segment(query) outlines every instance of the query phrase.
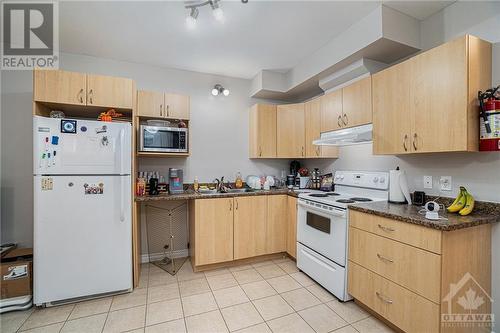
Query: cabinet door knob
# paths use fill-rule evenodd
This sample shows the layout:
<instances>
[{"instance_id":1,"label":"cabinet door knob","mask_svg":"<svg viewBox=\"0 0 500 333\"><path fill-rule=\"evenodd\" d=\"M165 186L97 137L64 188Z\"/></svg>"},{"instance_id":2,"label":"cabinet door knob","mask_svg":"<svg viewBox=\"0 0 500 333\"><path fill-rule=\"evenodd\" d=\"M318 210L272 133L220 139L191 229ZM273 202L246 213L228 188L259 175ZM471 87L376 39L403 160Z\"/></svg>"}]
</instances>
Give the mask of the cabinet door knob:
<instances>
[{"instance_id":1,"label":"cabinet door knob","mask_svg":"<svg viewBox=\"0 0 500 333\"><path fill-rule=\"evenodd\" d=\"M92 104L93 104L93 90L92 88L89 92L89 103Z\"/></svg>"},{"instance_id":2,"label":"cabinet door knob","mask_svg":"<svg viewBox=\"0 0 500 333\"><path fill-rule=\"evenodd\" d=\"M408 150L407 144L408 136L406 133L403 140L403 146L405 151L409 151Z\"/></svg>"},{"instance_id":3,"label":"cabinet door knob","mask_svg":"<svg viewBox=\"0 0 500 333\"><path fill-rule=\"evenodd\" d=\"M339 115L338 118L338 123L337 121L338 127L342 127L341 120L341 115Z\"/></svg>"},{"instance_id":4,"label":"cabinet door knob","mask_svg":"<svg viewBox=\"0 0 500 333\"><path fill-rule=\"evenodd\" d=\"M236 205L235 209L238 210L239 204L238 205L238 200L236 200Z\"/></svg>"},{"instance_id":5,"label":"cabinet door knob","mask_svg":"<svg viewBox=\"0 0 500 333\"><path fill-rule=\"evenodd\" d=\"M416 152L417 149L417 133L414 133L413 140L413 147Z\"/></svg>"},{"instance_id":6,"label":"cabinet door knob","mask_svg":"<svg viewBox=\"0 0 500 333\"><path fill-rule=\"evenodd\" d=\"M169 105L167 105L166 108L166 116L170 116L169 107Z\"/></svg>"},{"instance_id":7,"label":"cabinet door knob","mask_svg":"<svg viewBox=\"0 0 500 333\"><path fill-rule=\"evenodd\" d=\"M348 118L346 114L344 113L342 117L342 121L345 126L349 125L348 124Z\"/></svg>"},{"instance_id":8,"label":"cabinet door knob","mask_svg":"<svg viewBox=\"0 0 500 333\"><path fill-rule=\"evenodd\" d=\"M162 111L163 107L160 103L160 116L162 116L162 113L163 109Z\"/></svg>"},{"instance_id":9,"label":"cabinet door knob","mask_svg":"<svg viewBox=\"0 0 500 333\"><path fill-rule=\"evenodd\" d=\"M263 156L262 155L262 147L259 147L259 157Z\"/></svg>"},{"instance_id":10,"label":"cabinet door knob","mask_svg":"<svg viewBox=\"0 0 500 333\"><path fill-rule=\"evenodd\" d=\"M229 202L230 206L229 204L229 209L231 212L232 208L232 200L230 200Z\"/></svg>"},{"instance_id":11,"label":"cabinet door knob","mask_svg":"<svg viewBox=\"0 0 500 333\"><path fill-rule=\"evenodd\" d=\"M301 156L304 156L304 146L302 146L301 151Z\"/></svg>"}]
</instances>

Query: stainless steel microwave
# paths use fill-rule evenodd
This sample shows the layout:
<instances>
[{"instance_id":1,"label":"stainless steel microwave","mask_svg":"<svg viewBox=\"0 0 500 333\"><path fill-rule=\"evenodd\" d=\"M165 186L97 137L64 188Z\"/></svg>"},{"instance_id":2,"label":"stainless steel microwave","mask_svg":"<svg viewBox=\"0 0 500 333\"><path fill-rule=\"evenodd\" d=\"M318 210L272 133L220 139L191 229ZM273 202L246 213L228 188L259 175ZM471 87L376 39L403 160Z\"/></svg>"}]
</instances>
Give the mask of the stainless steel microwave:
<instances>
[{"instance_id":1,"label":"stainless steel microwave","mask_svg":"<svg viewBox=\"0 0 500 333\"><path fill-rule=\"evenodd\" d=\"M188 153L188 128L163 127L157 126L140 125L140 131L139 135L140 141L140 151L149 152L159 152Z\"/></svg>"}]
</instances>

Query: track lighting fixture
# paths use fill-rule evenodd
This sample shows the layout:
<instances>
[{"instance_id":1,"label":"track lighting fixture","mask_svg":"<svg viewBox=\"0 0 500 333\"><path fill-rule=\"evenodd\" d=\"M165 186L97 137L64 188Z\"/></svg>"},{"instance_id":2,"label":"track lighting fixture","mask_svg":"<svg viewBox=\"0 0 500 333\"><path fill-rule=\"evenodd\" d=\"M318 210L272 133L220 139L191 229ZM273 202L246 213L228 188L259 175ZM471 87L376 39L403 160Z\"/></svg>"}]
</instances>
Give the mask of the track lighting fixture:
<instances>
[{"instance_id":1,"label":"track lighting fixture","mask_svg":"<svg viewBox=\"0 0 500 333\"><path fill-rule=\"evenodd\" d=\"M212 90L212 95L214 96L218 96L219 94L223 94L224 96L228 96L229 94L229 90L225 88L221 85L220 84L216 84Z\"/></svg>"},{"instance_id":2,"label":"track lighting fixture","mask_svg":"<svg viewBox=\"0 0 500 333\"><path fill-rule=\"evenodd\" d=\"M188 27L188 28L192 29L196 26L197 18L199 14L199 12L198 8L194 7L191 7L190 13L186 18L186 23Z\"/></svg>"},{"instance_id":3,"label":"track lighting fixture","mask_svg":"<svg viewBox=\"0 0 500 333\"><path fill-rule=\"evenodd\" d=\"M224 22L225 16L224 18L224 13L221 7L220 2L221 0L196 0L192 1L185 1L185 8L190 10L189 14L186 18L186 23L189 28L194 28L196 25L196 21L199 14L199 8L206 5L210 5L214 18L219 22Z\"/></svg>"}]
</instances>

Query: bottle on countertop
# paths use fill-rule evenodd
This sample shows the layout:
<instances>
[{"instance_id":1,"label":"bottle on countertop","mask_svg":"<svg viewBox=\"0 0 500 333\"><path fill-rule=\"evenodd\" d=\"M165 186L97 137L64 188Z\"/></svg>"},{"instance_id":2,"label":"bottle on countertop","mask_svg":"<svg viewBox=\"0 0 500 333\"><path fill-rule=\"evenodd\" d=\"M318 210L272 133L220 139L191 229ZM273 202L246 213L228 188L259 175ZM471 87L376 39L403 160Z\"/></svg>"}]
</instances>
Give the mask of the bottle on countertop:
<instances>
[{"instance_id":1,"label":"bottle on countertop","mask_svg":"<svg viewBox=\"0 0 500 333\"><path fill-rule=\"evenodd\" d=\"M197 192L199 191L199 184L198 179L195 175L193 186L194 191Z\"/></svg>"},{"instance_id":2,"label":"bottle on countertop","mask_svg":"<svg viewBox=\"0 0 500 333\"><path fill-rule=\"evenodd\" d=\"M239 188L243 188L243 182L242 178L241 173L238 172L236 176L235 185L235 187L239 189Z\"/></svg>"}]
</instances>

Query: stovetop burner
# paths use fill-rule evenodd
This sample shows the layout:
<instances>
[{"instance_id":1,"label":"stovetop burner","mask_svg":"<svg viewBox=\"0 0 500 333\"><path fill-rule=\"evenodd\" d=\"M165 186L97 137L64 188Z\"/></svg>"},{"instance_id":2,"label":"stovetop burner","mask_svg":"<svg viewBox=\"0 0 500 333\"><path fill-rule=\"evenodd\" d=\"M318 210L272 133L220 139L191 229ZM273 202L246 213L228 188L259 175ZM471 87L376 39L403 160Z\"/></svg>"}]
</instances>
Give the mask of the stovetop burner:
<instances>
[{"instance_id":1,"label":"stovetop burner","mask_svg":"<svg viewBox=\"0 0 500 333\"><path fill-rule=\"evenodd\" d=\"M349 199L352 200L360 202L368 202L373 201L372 199L363 197L353 197Z\"/></svg>"},{"instance_id":2,"label":"stovetop burner","mask_svg":"<svg viewBox=\"0 0 500 333\"><path fill-rule=\"evenodd\" d=\"M317 193L312 193L314 194L309 194L310 197L325 197L329 196L327 194Z\"/></svg>"},{"instance_id":3,"label":"stovetop burner","mask_svg":"<svg viewBox=\"0 0 500 333\"><path fill-rule=\"evenodd\" d=\"M339 199L337 200L336 201L336 202L343 203L353 203L356 201L349 199Z\"/></svg>"}]
</instances>

